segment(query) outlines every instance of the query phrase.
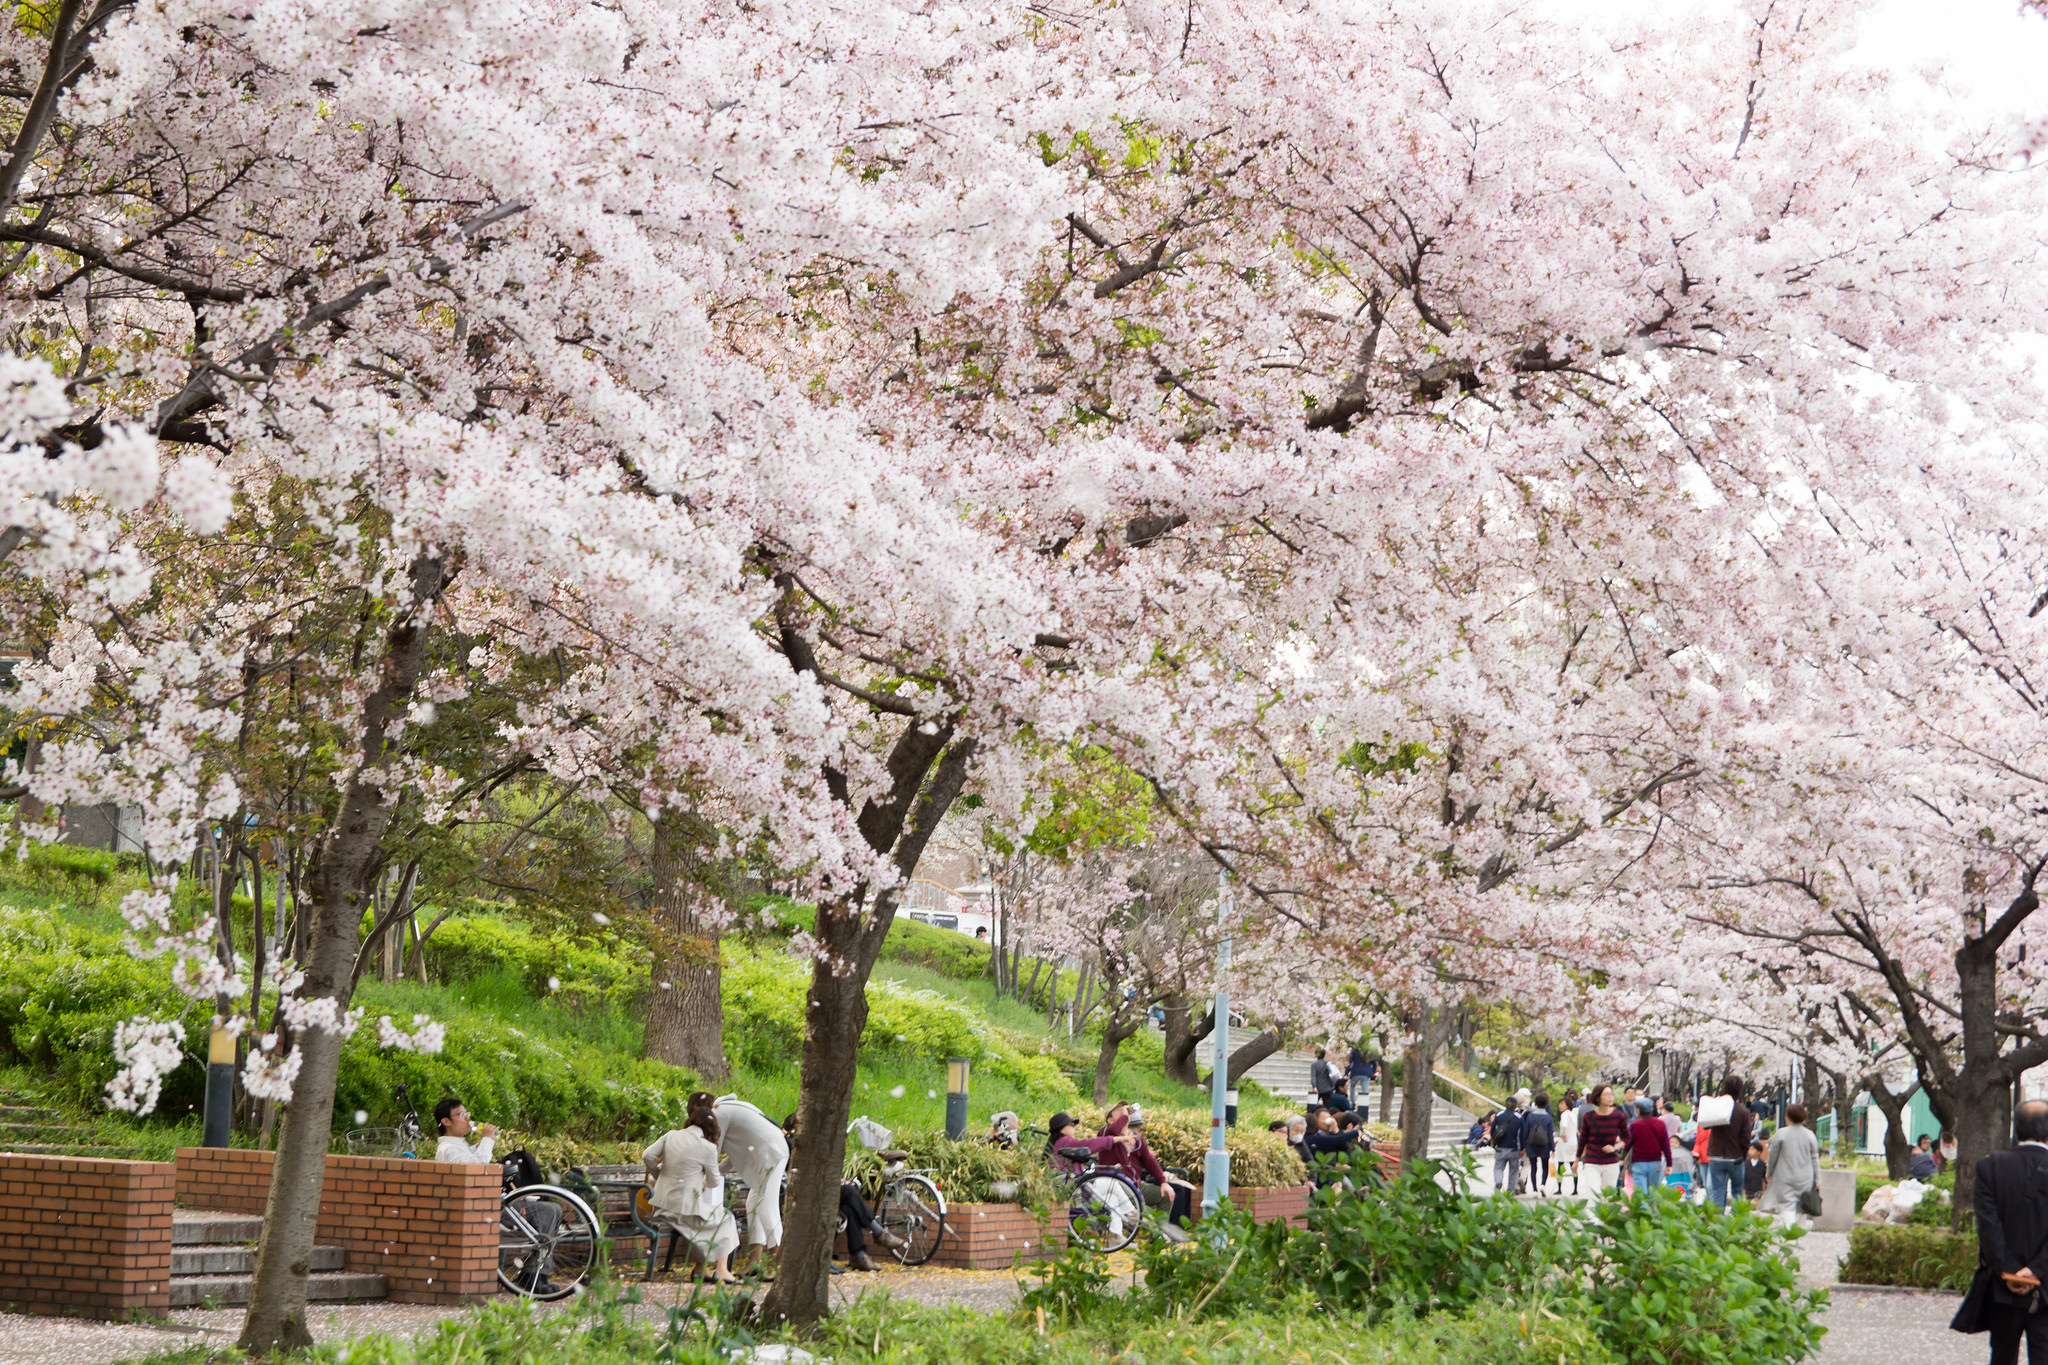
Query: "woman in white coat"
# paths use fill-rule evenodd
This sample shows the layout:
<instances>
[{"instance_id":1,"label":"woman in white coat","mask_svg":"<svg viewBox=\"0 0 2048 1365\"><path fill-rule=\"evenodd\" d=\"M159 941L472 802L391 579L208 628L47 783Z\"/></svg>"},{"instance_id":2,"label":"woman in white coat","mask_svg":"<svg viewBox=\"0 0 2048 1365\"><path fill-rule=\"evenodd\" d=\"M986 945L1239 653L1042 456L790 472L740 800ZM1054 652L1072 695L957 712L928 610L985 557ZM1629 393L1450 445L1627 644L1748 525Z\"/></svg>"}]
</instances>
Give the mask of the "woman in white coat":
<instances>
[{"instance_id":1,"label":"woman in white coat","mask_svg":"<svg viewBox=\"0 0 2048 1365\"><path fill-rule=\"evenodd\" d=\"M701 1259L722 1283L736 1283L727 1261L739 1242L736 1222L725 1204L723 1178L719 1171L719 1125L713 1113L702 1112L692 1115L683 1126L666 1134L643 1152L643 1164L654 1185L651 1200L657 1226L671 1230L691 1245L693 1259Z\"/></svg>"}]
</instances>

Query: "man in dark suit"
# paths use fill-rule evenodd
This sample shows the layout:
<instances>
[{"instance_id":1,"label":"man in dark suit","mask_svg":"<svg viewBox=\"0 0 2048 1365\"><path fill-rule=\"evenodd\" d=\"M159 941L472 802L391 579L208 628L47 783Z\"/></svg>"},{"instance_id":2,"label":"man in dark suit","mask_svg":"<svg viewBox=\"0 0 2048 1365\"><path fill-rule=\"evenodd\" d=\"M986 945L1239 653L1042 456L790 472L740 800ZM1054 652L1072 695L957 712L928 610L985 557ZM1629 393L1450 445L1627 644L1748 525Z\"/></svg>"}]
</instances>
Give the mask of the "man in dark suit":
<instances>
[{"instance_id":1,"label":"man in dark suit","mask_svg":"<svg viewBox=\"0 0 2048 1365\"><path fill-rule=\"evenodd\" d=\"M2013 1124L2017 1147L1985 1157L1977 1164L1974 1206L1982 1264L1998 1275L1990 1286L1989 1323L1993 1365L2016 1365L2021 1338L2026 1338L2030 1365L2048 1365L2048 1305L2039 1291L2048 1274L2048 1101L2034 1100L2022 1103L2014 1112Z\"/></svg>"}]
</instances>

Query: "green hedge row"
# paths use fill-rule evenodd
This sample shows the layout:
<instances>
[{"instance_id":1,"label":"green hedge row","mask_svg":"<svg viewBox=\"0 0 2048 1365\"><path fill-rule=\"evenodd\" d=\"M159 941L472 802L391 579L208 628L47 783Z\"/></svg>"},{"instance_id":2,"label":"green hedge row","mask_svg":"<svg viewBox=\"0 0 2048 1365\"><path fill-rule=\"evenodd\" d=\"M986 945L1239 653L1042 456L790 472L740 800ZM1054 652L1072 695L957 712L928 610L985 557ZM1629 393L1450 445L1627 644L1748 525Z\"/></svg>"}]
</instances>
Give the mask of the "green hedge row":
<instances>
[{"instance_id":1,"label":"green hedge row","mask_svg":"<svg viewBox=\"0 0 2048 1365\"><path fill-rule=\"evenodd\" d=\"M884 939L881 959L920 965L953 980L977 980L989 975L990 945L954 930L940 929L907 919L900 908ZM756 917L764 912L774 918L777 933L786 936L800 930L807 933L815 932L816 914L814 905L772 897L755 897L749 904Z\"/></svg>"},{"instance_id":2,"label":"green hedge row","mask_svg":"<svg viewBox=\"0 0 2048 1365\"><path fill-rule=\"evenodd\" d=\"M1919 1223L1902 1224L1862 1224L1852 1230L1849 1254L1842 1264L1838 1279L1845 1284L1891 1285L1955 1291L1967 1288L1979 1263L1976 1238Z\"/></svg>"}]
</instances>

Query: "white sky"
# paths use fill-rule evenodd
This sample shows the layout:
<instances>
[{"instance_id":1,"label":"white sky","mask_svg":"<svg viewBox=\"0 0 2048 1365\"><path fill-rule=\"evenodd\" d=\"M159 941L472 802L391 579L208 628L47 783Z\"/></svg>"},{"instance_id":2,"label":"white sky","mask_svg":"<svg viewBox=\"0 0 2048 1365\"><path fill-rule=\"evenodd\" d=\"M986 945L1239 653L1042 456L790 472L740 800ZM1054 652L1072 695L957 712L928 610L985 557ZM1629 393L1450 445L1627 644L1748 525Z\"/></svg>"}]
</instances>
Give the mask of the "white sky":
<instances>
[{"instance_id":1,"label":"white sky","mask_svg":"<svg viewBox=\"0 0 2048 1365\"><path fill-rule=\"evenodd\" d=\"M2048 115L2048 19L2020 13L2018 0L1880 0L1865 21L1863 43L1872 62L1906 74L1934 65L1942 65L1941 85L1966 112L1992 116Z\"/></svg>"}]
</instances>

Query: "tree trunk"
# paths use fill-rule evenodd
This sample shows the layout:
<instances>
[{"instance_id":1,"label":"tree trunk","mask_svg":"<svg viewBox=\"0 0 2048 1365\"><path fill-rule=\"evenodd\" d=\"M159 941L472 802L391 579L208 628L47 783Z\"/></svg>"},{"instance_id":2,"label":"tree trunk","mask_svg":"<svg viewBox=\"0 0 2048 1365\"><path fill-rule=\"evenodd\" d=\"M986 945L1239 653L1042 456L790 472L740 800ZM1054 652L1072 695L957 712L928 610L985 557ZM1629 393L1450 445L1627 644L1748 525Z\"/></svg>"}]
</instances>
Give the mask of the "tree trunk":
<instances>
[{"instance_id":1,"label":"tree trunk","mask_svg":"<svg viewBox=\"0 0 2048 1365\"><path fill-rule=\"evenodd\" d=\"M1226 1066L1226 1087L1235 1087L1244 1074L1259 1063L1280 1050L1284 1039L1278 1028L1267 1028L1231 1053ZM1213 1072L1201 1079L1200 1084L1206 1087L1211 1084Z\"/></svg>"},{"instance_id":2,"label":"tree trunk","mask_svg":"<svg viewBox=\"0 0 2048 1365\"><path fill-rule=\"evenodd\" d=\"M799 1120L789 1179L790 1208L778 1277L755 1310L765 1325L808 1328L830 1311L829 1266L839 1215L838 1199L859 1039L866 1020L865 988L897 907L893 889L876 896L872 916L862 919L862 894L818 907L818 934L823 952L812 974L800 1079ZM889 857L905 881L913 874L926 844L962 788L978 742L970 737L953 742L953 726L912 720L893 745L886 764L892 787L864 802L856 825L868 847ZM817 673L817 663L806 639L785 623L781 637L793 667ZM847 789L844 776L828 766L825 779L842 795Z\"/></svg>"},{"instance_id":3,"label":"tree trunk","mask_svg":"<svg viewBox=\"0 0 2048 1365\"><path fill-rule=\"evenodd\" d=\"M1163 1071L1166 1079L1192 1087L1200 1085L1196 1052L1201 1042L1208 1037L1214 1025L1213 1012L1199 1026L1192 1023L1192 1007L1189 997L1184 994L1168 997L1163 1003Z\"/></svg>"},{"instance_id":4,"label":"tree trunk","mask_svg":"<svg viewBox=\"0 0 2048 1365\"><path fill-rule=\"evenodd\" d=\"M1400 1159L1404 1166L1428 1155L1434 1100L1433 1080L1434 1044L1426 1011L1422 1024L1403 1051L1402 1113Z\"/></svg>"},{"instance_id":5,"label":"tree trunk","mask_svg":"<svg viewBox=\"0 0 2048 1365\"><path fill-rule=\"evenodd\" d=\"M1109 1088L1113 1069L1120 1045L1135 1034L1141 1026L1145 1016L1141 1014L1126 1021L1120 1021L1113 1017L1105 1021L1094 1074L1093 1096L1095 1105L1106 1109L1109 1104Z\"/></svg>"},{"instance_id":6,"label":"tree trunk","mask_svg":"<svg viewBox=\"0 0 2048 1365\"><path fill-rule=\"evenodd\" d=\"M723 1050L718 924L712 890L704 884L703 856L711 832L691 815L671 809L654 822L652 867L657 909L651 993L642 1032L645 1056L694 1070L707 1082L723 1081L729 1074Z\"/></svg>"},{"instance_id":7,"label":"tree trunk","mask_svg":"<svg viewBox=\"0 0 2048 1365\"><path fill-rule=\"evenodd\" d=\"M1832 1093L1832 1106L1836 1122L1836 1154L1845 1158L1854 1152L1854 1117L1853 1110L1854 1092L1845 1073L1826 1070Z\"/></svg>"},{"instance_id":8,"label":"tree trunk","mask_svg":"<svg viewBox=\"0 0 2048 1365\"><path fill-rule=\"evenodd\" d=\"M1385 1045L1386 1041L1383 1037L1380 1041L1379 1055L1380 1061L1379 1067L1381 1091L1378 1112L1383 1123L1393 1111L1393 1103L1395 1092L1395 1086L1393 1062Z\"/></svg>"},{"instance_id":9,"label":"tree trunk","mask_svg":"<svg viewBox=\"0 0 2048 1365\"><path fill-rule=\"evenodd\" d=\"M1916 1083L1901 1095L1894 1095L1879 1076L1873 1074L1865 1078L1864 1084L1874 1104L1887 1120L1884 1148L1888 1177L1895 1181L1910 1178L1909 1158L1912 1145L1906 1127L1907 1104L1920 1086Z\"/></svg>"},{"instance_id":10,"label":"tree trunk","mask_svg":"<svg viewBox=\"0 0 2048 1365\"><path fill-rule=\"evenodd\" d=\"M337 1017L347 1010L357 966L361 917L382 866L379 846L396 803L380 785L387 759L387 730L409 705L420 674L434 607L447 581L443 561L423 555L410 565L412 605L393 614L378 688L363 700L361 757L331 826L319 837L308 866L304 888L312 908L302 997L333 999ZM339 1031L310 1027L298 1031L303 1062L284 1116L254 1269L249 1306L238 1348L251 1356L312 1346L306 1323L307 1280L320 1204L342 1039Z\"/></svg>"}]
</instances>

